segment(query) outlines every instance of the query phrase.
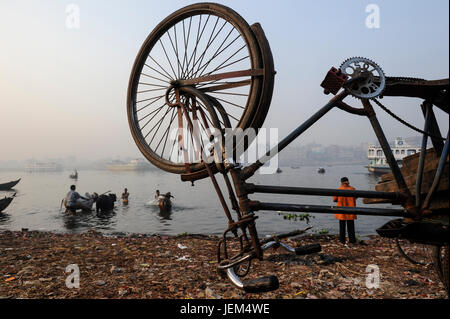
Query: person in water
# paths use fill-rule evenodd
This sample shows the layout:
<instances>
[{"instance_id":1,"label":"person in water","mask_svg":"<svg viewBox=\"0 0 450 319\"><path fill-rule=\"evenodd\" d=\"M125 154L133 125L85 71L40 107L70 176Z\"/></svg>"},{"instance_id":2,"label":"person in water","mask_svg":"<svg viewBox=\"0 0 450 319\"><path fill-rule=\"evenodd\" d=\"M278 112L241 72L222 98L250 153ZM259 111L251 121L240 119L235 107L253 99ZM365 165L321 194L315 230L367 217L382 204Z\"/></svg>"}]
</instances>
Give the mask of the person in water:
<instances>
[{"instance_id":1,"label":"person in water","mask_svg":"<svg viewBox=\"0 0 450 319\"><path fill-rule=\"evenodd\" d=\"M121 199L122 197L122 201L124 204L128 203L128 199L129 195L127 188L125 188L123 193L122 194Z\"/></svg>"},{"instance_id":2,"label":"person in water","mask_svg":"<svg viewBox=\"0 0 450 319\"><path fill-rule=\"evenodd\" d=\"M155 200L158 200L159 199L161 195L160 196L160 191L158 190L156 190L155 196Z\"/></svg>"},{"instance_id":3,"label":"person in water","mask_svg":"<svg viewBox=\"0 0 450 319\"><path fill-rule=\"evenodd\" d=\"M76 209L76 204L79 199L88 200L90 200L89 199L82 196L77 192L76 191L76 187L75 185L71 185L70 187L70 191L67 193L66 198L66 205L67 209L73 213L75 213Z\"/></svg>"},{"instance_id":4,"label":"person in water","mask_svg":"<svg viewBox=\"0 0 450 319\"><path fill-rule=\"evenodd\" d=\"M171 199L169 198L173 198L175 197L171 195L171 192L169 192L164 195L165 197Z\"/></svg>"}]
</instances>

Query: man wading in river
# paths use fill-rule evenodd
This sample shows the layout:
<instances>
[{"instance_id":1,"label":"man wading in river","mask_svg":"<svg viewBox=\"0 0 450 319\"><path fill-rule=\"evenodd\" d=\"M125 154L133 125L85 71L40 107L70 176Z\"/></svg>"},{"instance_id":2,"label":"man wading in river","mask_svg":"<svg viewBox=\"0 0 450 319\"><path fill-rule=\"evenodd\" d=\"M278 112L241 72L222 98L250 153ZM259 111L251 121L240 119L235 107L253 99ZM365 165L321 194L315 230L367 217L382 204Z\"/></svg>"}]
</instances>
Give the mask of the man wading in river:
<instances>
[{"instance_id":1,"label":"man wading in river","mask_svg":"<svg viewBox=\"0 0 450 319\"><path fill-rule=\"evenodd\" d=\"M356 244L355 229L354 220L358 218L353 214L334 214L335 218L339 220L339 234L341 243L345 244L346 240L346 225L348 229L349 243ZM346 197L334 196L333 199L334 202L337 202L337 206L354 207L356 206L356 197ZM349 181L347 177L343 177L341 180L341 185L338 189L345 190L355 190L355 187L350 186Z\"/></svg>"}]
</instances>

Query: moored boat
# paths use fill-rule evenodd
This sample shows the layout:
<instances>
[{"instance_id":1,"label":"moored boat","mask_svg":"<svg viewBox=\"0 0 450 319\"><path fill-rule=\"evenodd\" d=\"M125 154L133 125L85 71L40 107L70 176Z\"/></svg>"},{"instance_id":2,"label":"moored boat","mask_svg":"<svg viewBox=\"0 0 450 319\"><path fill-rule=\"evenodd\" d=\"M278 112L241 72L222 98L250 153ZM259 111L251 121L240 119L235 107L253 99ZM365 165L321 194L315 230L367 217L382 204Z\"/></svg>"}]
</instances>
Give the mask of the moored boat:
<instances>
[{"instance_id":1,"label":"moored boat","mask_svg":"<svg viewBox=\"0 0 450 319\"><path fill-rule=\"evenodd\" d=\"M68 198L66 197L62 200L62 204L66 209L66 213L71 211L75 212L79 210L84 211L92 211L92 207L94 202L95 202L98 197L98 196L95 192L92 196L88 193L86 193L84 198L89 198L86 200L81 198L76 201L75 205L71 207L71 210L69 209L68 204Z\"/></svg>"},{"instance_id":2,"label":"moored boat","mask_svg":"<svg viewBox=\"0 0 450 319\"><path fill-rule=\"evenodd\" d=\"M0 212L1 212L7 208L10 204L14 198L16 194L16 193L9 197L5 197L4 199L0 199Z\"/></svg>"},{"instance_id":3,"label":"moored boat","mask_svg":"<svg viewBox=\"0 0 450 319\"><path fill-rule=\"evenodd\" d=\"M139 159L134 159L127 163L119 160L116 160L111 162L107 165L107 169L111 171L136 171L147 170L151 169L151 165L147 162L145 160Z\"/></svg>"},{"instance_id":4,"label":"moored boat","mask_svg":"<svg viewBox=\"0 0 450 319\"><path fill-rule=\"evenodd\" d=\"M381 146L371 145L368 148L368 154L369 164L367 167L369 171L374 174L386 174L392 172L388 164L384 153ZM402 162L405 157L410 156L416 154L420 152L420 147L415 146L407 144L405 140L401 137L397 137L394 141L394 143L391 147L392 153L396 161L400 168L402 167Z\"/></svg>"},{"instance_id":5,"label":"moored boat","mask_svg":"<svg viewBox=\"0 0 450 319\"><path fill-rule=\"evenodd\" d=\"M75 172L75 173L68 176L72 179L77 179L78 177L78 173L76 169Z\"/></svg>"},{"instance_id":6,"label":"moored boat","mask_svg":"<svg viewBox=\"0 0 450 319\"><path fill-rule=\"evenodd\" d=\"M18 179L18 180L5 183L0 184L0 190L9 190L11 189L19 183L21 179Z\"/></svg>"},{"instance_id":7,"label":"moored boat","mask_svg":"<svg viewBox=\"0 0 450 319\"><path fill-rule=\"evenodd\" d=\"M46 162L30 161L25 165L25 169L26 171L31 173L36 172L57 172L62 170L63 168L61 164L54 162Z\"/></svg>"}]
</instances>

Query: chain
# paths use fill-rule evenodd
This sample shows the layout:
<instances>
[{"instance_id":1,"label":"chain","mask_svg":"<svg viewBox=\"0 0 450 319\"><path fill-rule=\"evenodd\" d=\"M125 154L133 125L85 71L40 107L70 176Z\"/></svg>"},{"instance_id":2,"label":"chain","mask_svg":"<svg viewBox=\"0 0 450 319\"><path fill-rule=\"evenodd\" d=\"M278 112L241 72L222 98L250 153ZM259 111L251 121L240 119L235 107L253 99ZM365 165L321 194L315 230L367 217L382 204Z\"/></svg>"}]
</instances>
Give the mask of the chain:
<instances>
[{"instance_id":1,"label":"chain","mask_svg":"<svg viewBox=\"0 0 450 319\"><path fill-rule=\"evenodd\" d=\"M380 102L376 99L375 98L371 100L374 101L378 106L395 119L404 125L410 128L415 131L425 135L432 138L443 140L445 141L445 138L438 136L433 135L428 132L426 132L416 127L402 119L391 111Z\"/></svg>"},{"instance_id":2,"label":"chain","mask_svg":"<svg viewBox=\"0 0 450 319\"><path fill-rule=\"evenodd\" d=\"M415 82L426 81L426 80L421 78L407 77L386 77L388 78L385 78L391 82L398 82L396 81L403 82Z\"/></svg>"}]
</instances>

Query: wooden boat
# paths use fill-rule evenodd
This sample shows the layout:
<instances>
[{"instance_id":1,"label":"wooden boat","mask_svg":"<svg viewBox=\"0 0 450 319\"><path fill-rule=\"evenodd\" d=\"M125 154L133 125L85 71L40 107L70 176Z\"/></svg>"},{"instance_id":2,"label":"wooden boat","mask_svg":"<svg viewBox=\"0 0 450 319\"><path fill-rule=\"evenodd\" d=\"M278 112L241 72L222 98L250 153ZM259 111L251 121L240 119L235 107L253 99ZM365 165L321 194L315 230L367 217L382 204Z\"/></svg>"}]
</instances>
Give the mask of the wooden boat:
<instances>
[{"instance_id":1,"label":"wooden boat","mask_svg":"<svg viewBox=\"0 0 450 319\"><path fill-rule=\"evenodd\" d=\"M0 190L9 190L11 189L20 182L21 179L17 179L19 180L9 182L7 183L0 184Z\"/></svg>"},{"instance_id":2,"label":"wooden boat","mask_svg":"<svg viewBox=\"0 0 450 319\"><path fill-rule=\"evenodd\" d=\"M72 179L77 179L78 177L78 173L75 169L75 173L70 175L69 177Z\"/></svg>"},{"instance_id":3,"label":"wooden boat","mask_svg":"<svg viewBox=\"0 0 450 319\"><path fill-rule=\"evenodd\" d=\"M88 198L88 200L80 199L78 199L74 207L72 207L73 212L75 212L79 210L84 211L92 211L92 207L94 202L96 202L98 196L95 192L92 196L88 193L86 193L84 198ZM66 213L70 212L70 211L67 205L68 198L67 197L63 199L61 204L66 208Z\"/></svg>"},{"instance_id":4,"label":"wooden boat","mask_svg":"<svg viewBox=\"0 0 450 319\"><path fill-rule=\"evenodd\" d=\"M429 209L436 212L437 211L447 212L449 208L448 194L449 186L449 180L448 157L442 176L430 203ZM420 197L424 200L433 183L438 163L440 158L433 149L427 149L425 157L425 163L422 181ZM408 188L412 196L415 198L416 194L416 187L417 169L420 156L420 153L418 153L404 158L401 170ZM389 173L381 176L381 180L375 186L375 190L385 192L399 191L395 180L392 173ZM388 203L396 203L392 201L384 199L363 199L363 203L367 204Z\"/></svg>"},{"instance_id":5,"label":"wooden boat","mask_svg":"<svg viewBox=\"0 0 450 319\"><path fill-rule=\"evenodd\" d=\"M5 197L4 199L0 199L0 212L1 212L8 207L14 198L16 194L13 195L9 197Z\"/></svg>"}]
</instances>

